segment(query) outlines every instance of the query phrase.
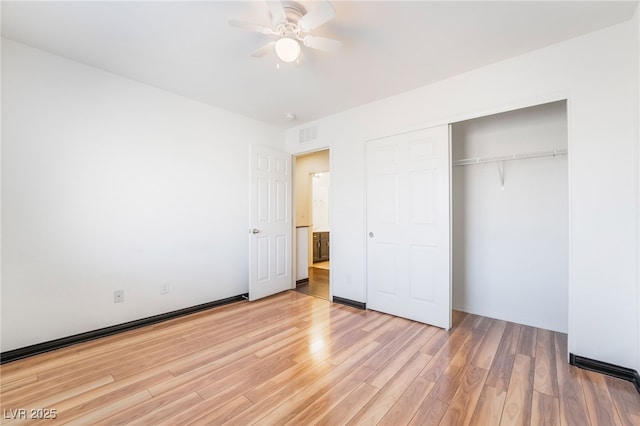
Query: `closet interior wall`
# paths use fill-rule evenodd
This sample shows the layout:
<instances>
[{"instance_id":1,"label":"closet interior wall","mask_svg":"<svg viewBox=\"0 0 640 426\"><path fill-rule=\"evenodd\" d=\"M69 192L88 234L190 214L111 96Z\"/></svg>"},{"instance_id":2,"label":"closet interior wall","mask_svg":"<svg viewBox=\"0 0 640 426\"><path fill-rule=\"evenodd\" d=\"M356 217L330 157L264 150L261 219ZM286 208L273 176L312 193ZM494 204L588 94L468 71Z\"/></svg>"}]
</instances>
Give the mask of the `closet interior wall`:
<instances>
[{"instance_id":1,"label":"closet interior wall","mask_svg":"<svg viewBox=\"0 0 640 426\"><path fill-rule=\"evenodd\" d=\"M453 308L466 312L561 332L568 332L568 183L567 155L548 156L456 166L461 159L494 157L567 149L567 122L566 101L561 101L452 124L452 198Z\"/></svg>"}]
</instances>

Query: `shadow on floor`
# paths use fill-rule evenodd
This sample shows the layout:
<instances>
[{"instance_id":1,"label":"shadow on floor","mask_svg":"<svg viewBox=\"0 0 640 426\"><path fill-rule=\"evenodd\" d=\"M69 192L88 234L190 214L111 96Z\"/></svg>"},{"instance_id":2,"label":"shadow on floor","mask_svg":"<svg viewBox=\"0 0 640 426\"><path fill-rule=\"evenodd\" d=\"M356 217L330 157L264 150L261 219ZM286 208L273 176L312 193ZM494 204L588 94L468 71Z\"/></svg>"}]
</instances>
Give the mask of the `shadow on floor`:
<instances>
[{"instance_id":1,"label":"shadow on floor","mask_svg":"<svg viewBox=\"0 0 640 426\"><path fill-rule=\"evenodd\" d=\"M307 282L301 283L297 286L295 290L301 293L329 300L329 270L315 267L311 267L309 270L309 278Z\"/></svg>"}]
</instances>

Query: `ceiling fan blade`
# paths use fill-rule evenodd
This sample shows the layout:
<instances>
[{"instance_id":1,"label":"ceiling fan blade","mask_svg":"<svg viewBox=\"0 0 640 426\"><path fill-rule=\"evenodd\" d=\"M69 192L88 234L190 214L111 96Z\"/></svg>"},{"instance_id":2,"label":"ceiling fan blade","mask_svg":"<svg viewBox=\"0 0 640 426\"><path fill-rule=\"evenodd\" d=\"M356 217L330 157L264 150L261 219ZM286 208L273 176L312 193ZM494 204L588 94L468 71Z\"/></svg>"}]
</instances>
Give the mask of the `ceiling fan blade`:
<instances>
[{"instance_id":1,"label":"ceiling fan blade","mask_svg":"<svg viewBox=\"0 0 640 426\"><path fill-rule=\"evenodd\" d=\"M305 46L315 49L321 50L333 53L337 52L341 47L341 42L337 40L328 38L306 35L303 41Z\"/></svg>"},{"instance_id":2,"label":"ceiling fan blade","mask_svg":"<svg viewBox=\"0 0 640 426\"><path fill-rule=\"evenodd\" d=\"M256 57L262 57L267 54L271 53L275 51L275 41L266 44L261 47L254 52L251 56Z\"/></svg>"},{"instance_id":3,"label":"ceiling fan blade","mask_svg":"<svg viewBox=\"0 0 640 426\"><path fill-rule=\"evenodd\" d=\"M272 21L273 27L275 29L278 25L287 21L286 13L282 4L281 1L265 1L269 9Z\"/></svg>"},{"instance_id":4,"label":"ceiling fan blade","mask_svg":"<svg viewBox=\"0 0 640 426\"><path fill-rule=\"evenodd\" d=\"M308 32L333 19L337 15L332 5L327 1L323 1L318 4L298 21L298 25L303 32Z\"/></svg>"},{"instance_id":5,"label":"ceiling fan blade","mask_svg":"<svg viewBox=\"0 0 640 426\"><path fill-rule=\"evenodd\" d=\"M257 32L268 35L274 34L274 32L271 28L261 25L242 21L234 20L230 20L229 23L230 26L238 28L252 31Z\"/></svg>"}]
</instances>

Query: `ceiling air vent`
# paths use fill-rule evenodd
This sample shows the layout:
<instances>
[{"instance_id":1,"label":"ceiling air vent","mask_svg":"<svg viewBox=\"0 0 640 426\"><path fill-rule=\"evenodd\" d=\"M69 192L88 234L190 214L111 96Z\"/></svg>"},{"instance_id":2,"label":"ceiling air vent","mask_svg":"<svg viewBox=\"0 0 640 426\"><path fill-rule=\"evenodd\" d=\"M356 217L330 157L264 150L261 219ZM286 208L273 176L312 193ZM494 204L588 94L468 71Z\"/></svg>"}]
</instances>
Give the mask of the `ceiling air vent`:
<instances>
[{"instance_id":1,"label":"ceiling air vent","mask_svg":"<svg viewBox=\"0 0 640 426\"><path fill-rule=\"evenodd\" d=\"M317 139L317 126L314 126L306 128L300 130L299 133L299 143L307 143L311 141L313 141Z\"/></svg>"}]
</instances>

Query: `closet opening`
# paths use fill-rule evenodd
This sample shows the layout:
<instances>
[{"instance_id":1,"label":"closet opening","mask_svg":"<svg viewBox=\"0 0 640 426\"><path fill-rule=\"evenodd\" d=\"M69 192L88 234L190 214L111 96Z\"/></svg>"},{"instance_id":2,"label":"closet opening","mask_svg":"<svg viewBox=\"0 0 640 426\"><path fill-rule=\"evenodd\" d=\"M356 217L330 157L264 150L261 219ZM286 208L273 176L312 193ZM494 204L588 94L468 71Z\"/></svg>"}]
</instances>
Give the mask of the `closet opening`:
<instances>
[{"instance_id":1,"label":"closet opening","mask_svg":"<svg viewBox=\"0 0 640 426\"><path fill-rule=\"evenodd\" d=\"M452 307L456 310L563 333L568 332L568 229L569 225L567 149L568 145L566 100L536 106L455 123L451 125L452 191Z\"/></svg>"},{"instance_id":2,"label":"closet opening","mask_svg":"<svg viewBox=\"0 0 640 426\"><path fill-rule=\"evenodd\" d=\"M296 291L325 299L330 300L330 226L330 186L329 149L294 157L294 196L297 256L296 267Z\"/></svg>"}]
</instances>

